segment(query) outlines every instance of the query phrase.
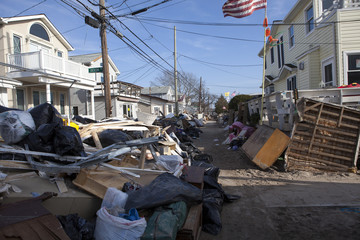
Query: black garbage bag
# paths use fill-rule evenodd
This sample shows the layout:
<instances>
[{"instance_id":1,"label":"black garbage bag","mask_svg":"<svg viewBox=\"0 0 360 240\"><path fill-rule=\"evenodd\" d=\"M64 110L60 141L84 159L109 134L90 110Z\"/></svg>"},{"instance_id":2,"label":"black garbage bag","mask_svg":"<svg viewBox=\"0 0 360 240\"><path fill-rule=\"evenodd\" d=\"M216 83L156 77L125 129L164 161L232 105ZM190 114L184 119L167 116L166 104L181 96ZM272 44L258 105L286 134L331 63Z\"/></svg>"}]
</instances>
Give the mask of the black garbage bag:
<instances>
[{"instance_id":1,"label":"black garbage bag","mask_svg":"<svg viewBox=\"0 0 360 240\"><path fill-rule=\"evenodd\" d=\"M63 121L60 114L56 109L55 107L48 103L44 103L35 107L28 112L32 115L37 130L39 126L43 124L49 124L53 123L58 125L61 126L63 125Z\"/></svg>"},{"instance_id":2,"label":"black garbage bag","mask_svg":"<svg viewBox=\"0 0 360 240\"><path fill-rule=\"evenodd\" d=\"M120 130L112 129L107 129L98 134L99 139L103 147L106 147L115 143L123 143L130 140L133 140L133 138L124 132ZM88 138L83 142L92 146L95 146L95 144L92 138Z\"/></svg>"},{"instance_id":3,"label":"black garbage bag","mask_svg":"<svg viewBox=\"0 0 360 240\"><path fill-rule=\"evenodd\" d=\"M55 129L58 125L55 123L51 123L53 124L44 124L40 125L38 129L34 132L30 134L22 141L22 145L26 144L29 146L29 150L36 151L51 153L55 153L54 144Z\"/></svg>"},{"instance_id":4,"label":"black garbage bag","mask_svg":"<svg viewBox=\"0 0 360 240\"><path fill-rule=\"evenodd\" d=\"M207 175L212 177L217 181L220 173L220 169L212 164L206 162L200 161L192 161L192 165L195 166L203 167L205 168L205 172L204 175Z\"/></svg>"},{"instance_id":5,"label":"black garbage bag","mask_svg":"<svg viewBox=\"0 0 360 240\"><path fill-rule=\"evenodd\" d=\"M62 127L57 127L55 131L54 143L55 153L61 155L61 156L65 155L76 156L86 156L82 142L80 136L78 132L75 128L67 126L60 126Z\"/></svg>"},{"instance_id":6,"label":"black garbage bag","mask_svg":"<svg viewBox=\"0 0 360 240\"><path fill-rule=\"evenodd\" d=\"M198 188L184 181L183 181L169 173L163 173L156 178L148 185L136 191L129 193L128 199L125 206L125 210L128 210L132 208L141 209L147 209L169 204L180 201L186 202L189 206L192 205L201 203L202 199L202 191Z\"/></svg>"},{"instance_id":7,"label":"black garbage bag","mask_svg":"<svg viewBox=\"0 0 360 240\"><path fill-rule=\"evenodd\" d=\"M64 230L71 240L93 240L94 236L95 224L82 218L77 215L79 214L68 214L70 215L62 216L57 216L57 218L60 222Z\"/></svg>"},{"instance_id":8,"label":"black garbage bag","mask_svg":"<svg viewBox=\"0 0 360 240\"><path fill-rule=\"evenodd\" d=\"M223 196L218 190L214 189L204 189L203 192L203 223L202 230L213 235L217 235L222 230L221 214L223 202Z\"/></svg>"},{"instance_id":9,"label":"black garbage bag","mask_svg":"<svg viewBox=\"0 0 360 240\"><path fill-rule=\"evenodd\" d=\"M197 154L199 155L195 155L194 158L195 161L199 161L207 163L212 163L213 161L213 159L211 155L207 154Z\"/></svg>"},{"instance_id":10,"label":"black garbage bag","mask_svg":"<svg viewBox=\"0 0 360 240\"><path fill-rule=\"evenodd\" d=\"M21 111L21 110L13 108L8 108L4 106L1 106L0 104L0 113L9 111L14 110L16 110Z\"/></svg>"},{"instance_id":11,"label":"black garbage bag","mask_svg":"<svg viewBox=\"0 0 360 240\"><path fill-rule=\"evenodd\" d=\"M87 118L76 115L73 117L73 121L74 120L80 123L84 124L97 123L97 121L92 119Z\"/></svg>"}]
</instances>

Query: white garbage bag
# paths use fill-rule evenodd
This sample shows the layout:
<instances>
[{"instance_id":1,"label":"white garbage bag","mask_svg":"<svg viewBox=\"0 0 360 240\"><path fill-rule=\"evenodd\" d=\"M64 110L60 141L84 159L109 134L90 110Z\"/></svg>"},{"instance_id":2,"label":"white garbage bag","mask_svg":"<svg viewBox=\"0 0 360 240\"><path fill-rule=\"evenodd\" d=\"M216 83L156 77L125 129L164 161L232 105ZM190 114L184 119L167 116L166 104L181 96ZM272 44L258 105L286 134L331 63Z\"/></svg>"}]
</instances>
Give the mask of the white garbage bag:
<instances>
[{"instance_id":1,"label":"white garbage bag","mask_svg":"<svg viewBox=\"0 0 360 240\"><path fill-rule=\"evenodd\" d=\"M17 143L22 140L28 135L35 130L35 124L33 119L30 113L22 111L11 110L6 112L0 113L0 134L6 144L13 144Z\"/></svg>"}]
</instances>

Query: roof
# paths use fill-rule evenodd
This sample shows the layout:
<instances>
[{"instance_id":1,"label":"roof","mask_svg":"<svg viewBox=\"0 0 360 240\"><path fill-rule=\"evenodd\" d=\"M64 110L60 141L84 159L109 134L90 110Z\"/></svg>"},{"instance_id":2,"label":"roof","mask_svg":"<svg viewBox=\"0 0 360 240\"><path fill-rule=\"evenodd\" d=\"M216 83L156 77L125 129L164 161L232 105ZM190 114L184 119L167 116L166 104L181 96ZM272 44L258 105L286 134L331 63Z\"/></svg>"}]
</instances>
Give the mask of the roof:
<instances>
[{"instance_id":1,"label":"roof","mask_svg":"<svg viewBox=\"0 0 360 240\"><path fill-rule=\"evenodd\" d=\"M118 81L120 80L116 81L118 82L125 85L132 87L143 89L143 87L130 83L122 81Z\"/></svg>"},{"instance_id":2,"label":"roof","mask_svg":"<svg viewBox=\"0 0 360 240\"><path fill-rule=\"evenodd\" d=\"M154 87L147 87L142 89L141 92L143 94L164 94L169 93L167 92L173 88L170 86L156 86Z\"/></svg>"},{"instance_id":3,"label":"roof","mask_svg":"<svg viewBox=\"0 0 360 240\"><path fill-rule=\"evenodd\" d=\"M157 99L157 100L167 103L175 103L175 101L173 101L169 100L154 96L152 96L148 94L142 94L141 92L140 97L140 98L144 99L145 98Z\"/></svg>"},{"instance_id":4,"label":"roof","mask_svg":"<svg viewBox=\"0 0 360 240\"><path fill-rule=\"evenodd\" d=\"M90 64L90 66L92 62L96 62L97 60L102 59L102 53L98 52L100 53L85 54L81 55L77 55L69 56L69 60L70 60L87 65ZM118 76L120 73L119 69L117 67L110 57L109 55L108 57L109 63L113 68L115 71Z\"/></svg>"},{"instance_id":5,"label":"roof","mask_svg":"<svg viewBox=\"0 0 360 240\"><path fill-rule=\"evenodd\" d=\"M66 47L68 51L73 51L74 49L71 45L56 28L50 21L45 14L39 14L37 15L20 16L18 17L0 18L0 25L4 24L4 25L8 24L23 21L27 21L40 20L49 28L50 32L51 30L54 34L51 35L53 35L57 37L62 44Z\"/></svg>"},{"instance_id":6,"label":"roof","mask_svg":"<svg viewBox=\"0 0 360 240\"><path fill-rule=\"evenodd\" d=\"M79 55L69 56L69 60L71 60L80 63L88 63L93 62L97 60L102 57L102 54L100 53L91 53L93 54L89 54Z\"/></svg>"}]
</instances>

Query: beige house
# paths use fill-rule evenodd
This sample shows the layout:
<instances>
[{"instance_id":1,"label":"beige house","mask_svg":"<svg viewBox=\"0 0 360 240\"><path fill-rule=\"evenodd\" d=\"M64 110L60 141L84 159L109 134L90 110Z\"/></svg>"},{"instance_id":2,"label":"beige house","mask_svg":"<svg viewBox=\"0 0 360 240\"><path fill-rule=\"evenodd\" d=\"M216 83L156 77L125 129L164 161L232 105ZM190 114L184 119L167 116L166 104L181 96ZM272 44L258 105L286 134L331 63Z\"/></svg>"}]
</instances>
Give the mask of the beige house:
<instances>
[{"instance_id":1,"label":"beige house","mask_svg":"<svg viewBox=\"0 0 360 240\"><path fill-rule=\"evenodd\" d=\"M90 92L92 103L94 98L94 87L96 84L94 75L90 73L87 66L68 60L68 52L74 50L70 44L55 27L43 13L38 15L25 16L6 18L0 18L0 56L0 102L3 106L25 110L46 102L53 104L61 114L71 115L70 107L71 103L69 95L69 89L74 87L91 91Z\"/></svg>"},{"instance_id":2,"label":"beige house","mask_svg":"<svg viewBox=\"0 0 360 240\"><path fill-rule=\"evenodd\" d=\"M280 41L274 44L267 44L266 51L266 95L275 92L297 89L300 90L330 88L334 88L356 82L360 83L360 26L359 22L360 18L360 0L299 0L282 21L275 21L272 26L271 31L271 35ZM259 53L259 57L263 57L263 48Z\"/></svg>"}]
</instances>

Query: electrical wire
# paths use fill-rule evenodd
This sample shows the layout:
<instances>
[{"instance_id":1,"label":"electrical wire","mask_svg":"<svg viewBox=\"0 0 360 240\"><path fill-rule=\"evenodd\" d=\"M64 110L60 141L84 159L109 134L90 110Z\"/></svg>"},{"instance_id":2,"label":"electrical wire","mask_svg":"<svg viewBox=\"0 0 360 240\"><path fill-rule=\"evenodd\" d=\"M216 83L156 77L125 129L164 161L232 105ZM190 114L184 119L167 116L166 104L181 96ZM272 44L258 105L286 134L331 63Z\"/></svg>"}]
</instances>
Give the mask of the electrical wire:
<instances>
[{"instance_id":1,"label":"electrical wire","mask_svg":"<svg viewBox=\"0 0 360 240\"><path fill-rule=\"evenodd\" d=\"M253 64L237 65L221 64L217 63L213 63L197 59L181 54L179 54L180 58L181 56L192 60L195 61L208 64L210 65L214 65L228 67L254 67L263 66L263 64Z\"/></svg>"},{"instance_id":2,"label":"electrical wire","mask_svg":"<svg viewBox=\"0 0 360 240\"><path fill-rule=\"evenodd\" d=\"M13 16L14 17L18 16L23 13L41 4L47 1L48 0L44 0L40 2L24 10Z\"/></svg>"}]
</instances>

